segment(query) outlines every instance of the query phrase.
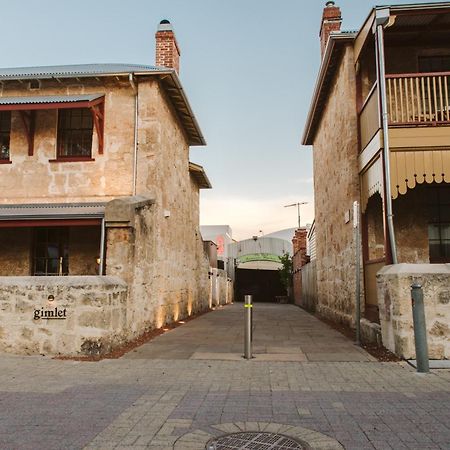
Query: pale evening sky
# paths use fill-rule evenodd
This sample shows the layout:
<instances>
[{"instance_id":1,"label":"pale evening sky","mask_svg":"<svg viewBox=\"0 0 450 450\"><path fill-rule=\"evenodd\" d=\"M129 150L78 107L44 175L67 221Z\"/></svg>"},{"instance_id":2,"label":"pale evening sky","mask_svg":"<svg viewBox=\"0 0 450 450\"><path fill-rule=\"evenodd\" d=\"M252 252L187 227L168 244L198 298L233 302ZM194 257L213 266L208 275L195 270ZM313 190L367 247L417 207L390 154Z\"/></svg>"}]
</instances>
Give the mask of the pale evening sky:
<instances>
[{"instance_id":1,"label":"pale evening sky","mask_svg":"<svg viewBox=\"0 0 450 450\"><path fill-rule=\"evenodd\" d=\"M230 224L235 239L247 238L262 230L266 233L297 226L296 208L282 208L287 204L303 200L310 203L302 209L303 223L313 221L312 153L310 148L301 146L300 141L320 61L318 33L325 0L128 0L79 0L75 3L61 0L19 1L1 0L3 43L0 67L111 62L154 64L154 35L160 19L169 19L173 24L181 50L181 80L208 143L207 147L191 148L191 161L204 165L215 189L201 193L201 224ZM343 14L343 30L359 29L376 0L337 0ZM396 4L412 3L407 0L392 2Z\"/></svg>"}]
</instances>

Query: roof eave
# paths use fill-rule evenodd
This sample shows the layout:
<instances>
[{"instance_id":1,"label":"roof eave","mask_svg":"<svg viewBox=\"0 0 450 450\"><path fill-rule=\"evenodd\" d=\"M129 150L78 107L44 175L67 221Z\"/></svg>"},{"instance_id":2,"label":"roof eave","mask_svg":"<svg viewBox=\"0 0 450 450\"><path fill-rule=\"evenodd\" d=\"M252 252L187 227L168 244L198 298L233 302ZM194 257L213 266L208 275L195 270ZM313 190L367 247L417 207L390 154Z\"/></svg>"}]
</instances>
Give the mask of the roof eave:
<instances>
[{"instance_id":1,"label":"roof eave","mask_svg":"<svg viewBox=\"0 0 450 450\"><path fill-rule=\"evenodd\" d=\"M302 139L302 145L313 145L314 131L313 127L317 113L317 108L321 93L324 87L324 80L329 68L330 61L336 47L337 42L347 43L352 42L357 34L344 34L336 33L330 35L325 51L314 90L314 92L305 127Z\"/></svg>"},{"instance_id":2,"label":"roof eave","mask_svg":"<svg viewBox=\"0 0 450 450\"><path fill-rule=\"evenodd\" d=\"M174 69L163 72L156 73L162 78L165 76L169 75L176 88L177 92L181 98L188 115L186 118L180 117L189 137L189 145L194 146L206 146L206 141L204 137L194 113L191 107L188 99L183 88L177 73ZM172 99L173 95L169 90L168 94ZM139 72L134 74L138 76Z\"/></svg>"},{"instance_id":3,"label":"roof eave","mask_svg":"<svg viewBox=\"0 0 450 450\"><path fill-rule=\"evenodd\" d=\"M190 162L189 163L189 170L190 174L194 177L200 189L211 189L212 187L211 183L203 167L197 164Z\"/></svg>"}]
</instances>

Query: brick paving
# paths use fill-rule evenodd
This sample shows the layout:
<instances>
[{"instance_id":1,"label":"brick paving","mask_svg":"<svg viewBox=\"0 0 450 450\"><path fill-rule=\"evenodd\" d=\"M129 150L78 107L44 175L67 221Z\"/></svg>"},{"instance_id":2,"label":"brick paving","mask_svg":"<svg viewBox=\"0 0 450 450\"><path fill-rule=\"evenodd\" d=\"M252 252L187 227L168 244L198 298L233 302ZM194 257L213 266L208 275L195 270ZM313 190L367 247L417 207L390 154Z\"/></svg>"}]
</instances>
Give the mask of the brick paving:
<instances>
[{"instance_id":1,"label":"brick paving","mask_svg":"<svg viewBox=\"0 0 450 450\"><path fill-rule=\"evenodd\" d=\"M1 354L0 360L0 449L117 449L133 448L201 450L209 436L219 436L229 429L251 427L277 430L284 426L287 433L306 429L337 441L346 449L450 449L450 370L434 370L430 375L420 376L406 363L379 363L368 358L360 361L286 361L204 360L192 358L199 348L194 345L189 357L151 358L146 348L124 358L97 362L60 361L42 357L19 357ZM221 316L224 326L221 332L212 330L207 351L214 352L214 337L234 330L224 323L236 312L234 308L225 309L205 315L161 337L167 339L179 331L185 335L185 342L179 341L180 348L197 343L196 333L207 334L207 325ZM316 329L314 319L302 312L299 327L317 337L317 348L326 347L326 342L319 337L322 324ZM232 353L234 349L221 342L216 344L226 353ZM338 344L350 352L354 346L350 341ZM275 340L275 348L279 345L273 329L265 329ZM272 314L285 305L272 306ZM287 332L281 339L288 341L291 334ZM327 336L332 344L334 331Z\"/></svg>"}]
</instances>

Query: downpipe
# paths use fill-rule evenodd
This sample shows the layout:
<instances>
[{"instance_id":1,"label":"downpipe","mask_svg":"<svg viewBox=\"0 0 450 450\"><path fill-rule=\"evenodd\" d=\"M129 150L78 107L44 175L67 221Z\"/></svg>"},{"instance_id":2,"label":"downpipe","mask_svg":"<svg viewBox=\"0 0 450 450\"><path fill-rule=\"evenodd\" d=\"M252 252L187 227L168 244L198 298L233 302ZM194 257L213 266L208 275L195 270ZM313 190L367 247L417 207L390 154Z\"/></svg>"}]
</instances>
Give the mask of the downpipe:
<instances>
[{"instance_id":1,"label":"downpipe","mask_svg":"<svg viewBox=\"0 0 450 450\"><path fill-rule=\"evenodd\" d=\"M385 199L387 218L387 224L393 264L398 264L393 217L392 195L391 186L390 154L389 131L389 120L387 108L386 87L385 53L384 50L384 24L389 24L389 15L376 20L376 38L378 54L378 68L382 117L383 138L384 142L383 149L384 168L385 188Z\"/></svg>"},{"instance_id":2,"label":"downpipe","mask_svg":"<svg viewBox=\"0 0 450 450\"><path fill-rule=\"evenodd\" d=\"M134 141L133 164L133 194L135 197L137 190L137 168L138 146L138 91L137 86L132 73L129 73L129 81L135 95L135 108L134 131Z\"/></svg>"}]
</instances>

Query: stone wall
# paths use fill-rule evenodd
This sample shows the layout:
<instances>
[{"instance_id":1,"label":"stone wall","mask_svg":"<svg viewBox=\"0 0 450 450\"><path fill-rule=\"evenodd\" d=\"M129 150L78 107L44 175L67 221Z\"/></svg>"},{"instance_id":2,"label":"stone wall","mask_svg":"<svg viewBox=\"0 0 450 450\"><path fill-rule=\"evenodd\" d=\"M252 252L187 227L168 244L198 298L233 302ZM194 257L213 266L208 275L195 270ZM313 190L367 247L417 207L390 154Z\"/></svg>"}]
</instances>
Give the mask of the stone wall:
<instances>
[{"instance_id":1,"label":"stone wall","mask_svg":"<svg viewBox=\"0 0 450 450\"><path fill-rule=\"evenodd\" d=\"M421 283L423 287L429 354L430 359L450 359L450 264L400 264L393 266L387 266L380 270L377 275L378 299L380 311L381 330L383 345L397 355L406 359L415 359L415 353L413 323L412 319L411 284L417 281Z\"/></svg>"},{"instance_id":2,"label":"stone wall","mask_svg":"<svg viewBox=\"0 0 450 450\"><path fill-rule=\"evenodd\" d=\"M120 278L110 277L88 276L90 277L0 277L0 351L22 354L67 355L95 355L105 353L124 342L128 338L127 321L127 286ZM55 312L59 319L35 318L36 314L42 315L48 311ZM54 300L49 300L49 296L54 296Z\"/></svg>"},{"instance_id":3,"label":"stone wall","mask_svg":"<svg viewBox=\"0 0 450 450\"><path fill-rule=\"evenodd\" d=\"M221 269L214 268L210 268L209 283L210 281L209 292L209 308L220 306L224 306L233 302L233 282L229 279L226 271Z\"/></svg>"},{"instance_id":4,"label":"stone wall","mask_svg":"<svg viewBox=\"0 0 450 450\"><path fill-rule=\"evenodd\" d=\"M65 82L43 81L38 95L105 93L105 143L103 155L98 154L94 132L93 157L95 162L48 162L56 157L56 135L57 113L53 111L38 111L37 116L34 155L30 157L25 137L17 114L13 114L11 138L11 164L1 165L0 200L6 203L117 201L124 200L124 208L132 212L128 223L110 221L107 231L106 274L121 277L129 287L126 322L130 337L134 337L149 329L160 327L208 308L210 289L208 278L209 263L204 251L199 228L199 188L189 171L189 147L187 138L176 113L158 81L149 77L138 79L138 142L136 194L141 199L152 199L149 204L131 204L128 200L133 194L133 180L135 95L128 81L93 80L74 85ZM10 85L2 91L5 96L24 95L22 85ZM78 262L91 271L90 259ZM92 240L92 250L97 251Z\"/></svg>"},{"instance_id":5,"label":"stone wall","mask_svg":"<svg viewBox=\"0 0 450 450\"><path fill-rule=\"evenodd\" d=\"M19 112L12 112L10 148L10 157L12 164L2 165L0 169L0 203L34 203L92 201L105 201L120 196L132 195L133 191L134 118L135 95L127 80L121 81L101 78L97 81L93 78L77 83L70 81L42 80L40 90L30 92L25 90L23 83L9 83L2 88L2 96L51 95L105 94L105 105L104 154L98 154L96 133L94 129L92 156L95 161L85 162L48 162L56 158L57 122L57 110L44 110L36 112L36 121L33 156L28 156L28 145Z\"/></svg>"},{"instance_id":6,"label":"stone wall","mask_svg":"<svg viewBox=\"0 0 450 450\"><path fill-rule=\"evenodd\" d=\"M355 272L355 255L353 231L351 220L345 224L345 213L352 211L353 202L359 198L358 155L358 145L356 105L355 76L353 50L352 46L347 46L340 62L335 79L328 95L328 101L323 111L322 118L314 142L313 159L314 165L315 214L316 236L317 280L317 313L352 325L354 312Z\"/></svg>"},{"instance_id":7,"label":"stone wall","mask_svg":"<svg viewBox=\"0 0 450 450\"><path fill-rule=\"evenodd\" d=\"M32 234L30 228L0 228L0 276L27 276L31 274L31 256Z\"/></svg>"}]
</instances>

